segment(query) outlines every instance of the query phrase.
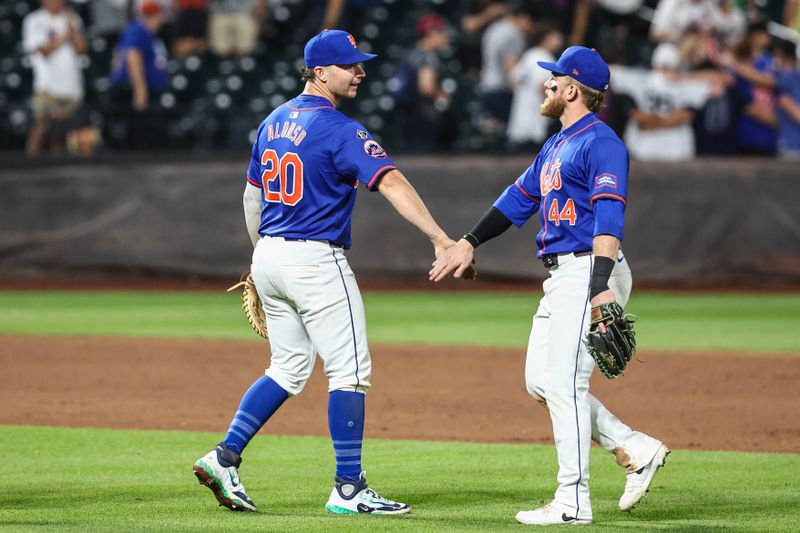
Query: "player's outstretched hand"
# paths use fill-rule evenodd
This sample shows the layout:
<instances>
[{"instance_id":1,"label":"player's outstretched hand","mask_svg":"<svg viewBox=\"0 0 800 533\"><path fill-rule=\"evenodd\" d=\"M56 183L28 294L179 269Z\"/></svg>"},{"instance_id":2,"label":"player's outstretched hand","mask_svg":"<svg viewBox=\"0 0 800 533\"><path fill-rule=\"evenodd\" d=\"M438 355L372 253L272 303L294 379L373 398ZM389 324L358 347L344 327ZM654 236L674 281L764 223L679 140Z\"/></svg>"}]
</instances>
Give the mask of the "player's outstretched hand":
<instances>
[{"instance_id":1,"label":"player's outstretched hand","mask_svg":"<svg viewBox=\"0 0 800 533\"><path fill-rule=\"evenodd\" d=\"M474 249L468 241L462 239L445 250L442 254L438 255L429 272L429 278L431 281L438 282L445 279L452 271L455 278L474 279L477 275L473 253Z\"/></svg>"}]
</instances>

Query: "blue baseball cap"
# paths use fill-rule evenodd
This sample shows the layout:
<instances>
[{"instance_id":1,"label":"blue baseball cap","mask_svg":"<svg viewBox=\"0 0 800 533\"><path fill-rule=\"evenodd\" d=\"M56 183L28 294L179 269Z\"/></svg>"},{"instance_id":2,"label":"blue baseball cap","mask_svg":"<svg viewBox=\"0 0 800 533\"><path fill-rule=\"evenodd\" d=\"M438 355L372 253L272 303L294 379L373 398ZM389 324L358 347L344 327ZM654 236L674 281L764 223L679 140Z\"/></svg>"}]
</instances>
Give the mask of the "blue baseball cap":
<instances>
[{"instance_id":1,"label":"blue baseball cap","mask_svg":"<svg viewBox=\"0 0 800 533\"><path fill-rule=\"evenodd\" d=\"M354 37L347 32L340 30L324 30L308 41L304 49L304 56L305 66L311 68L318 66L337 65L347 65L367 61L377 57L377 55L360 52Z\"/></svg>"},{"instance_id":2,"label":"blue baseball cap","mask_svg":"<svg viewBox=\"0 0 800 533\"><path fill-rule=\"evenodd\" d=\"M581 46L571 46L564 51L556 63L539 61L537 65L556 74L568 76L593 89L604 92L609 88L610 70L608 66L596 50Z\"/></svg>"}]
</instances>

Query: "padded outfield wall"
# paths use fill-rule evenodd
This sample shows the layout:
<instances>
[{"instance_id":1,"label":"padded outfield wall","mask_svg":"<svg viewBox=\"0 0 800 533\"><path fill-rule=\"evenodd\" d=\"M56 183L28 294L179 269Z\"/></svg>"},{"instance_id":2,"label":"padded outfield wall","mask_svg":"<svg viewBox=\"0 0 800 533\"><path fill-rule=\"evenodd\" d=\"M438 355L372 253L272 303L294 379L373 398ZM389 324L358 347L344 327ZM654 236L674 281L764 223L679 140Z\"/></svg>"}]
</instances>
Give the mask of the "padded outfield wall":
<instances>
[{"instance_id":1,"label":"padded outfield wall","mask_svg":"<svg viewBox=\"0 0 800 533\"><path fill-rule=\"evenodd\" d=\"M126 154L89 161L76 160L33 162L6 155L0 173L0 276L156 276L235 277L249 266L250 244L244 226L241 203L246 157L178 155ZM705 159L679 164L632 163L624 247L637 282L651 284L737 284L760 285L800 283L800 164L760 159ZM399 166L415 185L442 226L455 238L470 228L505 187L530 164L529 157L397 157ZM358 277L426 278L432 250L424 238L398 215L380 195L361 188L353 223L354 247L347 253ZM518 230L513 228L478 250L479 271L482 279L528 279L544 277L545 271L534 257L537 219Z\"/></svg>"}]
</instances>

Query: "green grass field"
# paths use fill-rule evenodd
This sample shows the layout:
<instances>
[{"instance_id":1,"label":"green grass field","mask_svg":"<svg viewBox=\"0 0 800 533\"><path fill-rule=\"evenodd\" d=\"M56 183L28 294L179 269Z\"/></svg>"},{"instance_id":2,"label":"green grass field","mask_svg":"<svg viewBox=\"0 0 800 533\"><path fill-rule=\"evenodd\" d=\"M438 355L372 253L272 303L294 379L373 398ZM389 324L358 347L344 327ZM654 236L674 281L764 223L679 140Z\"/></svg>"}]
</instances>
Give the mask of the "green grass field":
<instances>
[{"instance_id":1,"label":"green grass field","mask_svg":"<svg viewBox=\"0 0 800 533\"><path fill-rule=\"evenodd\" d=\"M67 292L10 292L0 292L0 334L47 335L110 335L253 339L253 334L243 318L234 294L191 292ZM800 332L796 327L800 314L800 294L764 294L742 293L679 295L641 292L634 294L627 310L640 316L636 326L640 349L705 350L738 350L800 352ZM370 342L473 345L523 347L527 342L531 318L541 295L537 293L475 293L373 292L364 294Z\"/></svg>"},{"instance_id":2,"label":"green grass field","mask_svg":"<svg viewBox=\"0 0 800 533\"><path fill-rule=\"evenodd\" d=\"M330 490L333 465L330 441L326 438L259 436L248 450L241 477L262 512L239 514L219 508L208 490L196 483L190 465L219 439L219 434L0 426L0 456L6 460L0 479L0 529L11 531L407 531L495 531L523 529L513 521L515 512L548 502L555 488L556 456L552 446L367 440L363 459L374 487L389 497L413 504L413 514L401 517L347 517L327 515L323 508ZM715 531L800 532L800 454L764 454L675 450L656 479L650 495L631 513L620 513L615 506L624 484L624 474L603 451L593 448L592 487L595 523L585 530L698 532ZM110 335L254 339L233 295L191 292L54 292L0 292L0 344L4 335ZM716 349L800 353L800 335L796 325L800 310L800 294L688 294L636 293L628 308L641 316L636 328L642 349L704 350ZM365 293L371 341L524 347L538 294L440 293Z\"/></svg>"},{"instance_id":3,"label":"green grass field","mask_svg":"<svg viewBox=\"0 0 800 533\"><path fill-rule=\"evenodd\" d=\"M241 469L243 482L261 511L257 513L233 513L218 506L209 491L197 483L191 471L192 462L212 445L219 435L197 433L95 430L1 426L0 453L8 465L0 489L0 528L16 531L66 530L81 531L508 531L525 529L513 521L515 512L545 503L555 488L556 457L553 447L528 445L488 445L461 443L369 440L365 446L364 461L376 489L392 498L412 504L412 515L396 517L354 517L327 515L323 508L331 487L332 456L329 441L325 438L262 436L255 438ZM592 467L594 524L585 531L796 531L800 522L800 455L675 451L654 482L651 492L631 514L615 509L625 476L605 452L594 448Z\"/></svg>"}]
</instances>

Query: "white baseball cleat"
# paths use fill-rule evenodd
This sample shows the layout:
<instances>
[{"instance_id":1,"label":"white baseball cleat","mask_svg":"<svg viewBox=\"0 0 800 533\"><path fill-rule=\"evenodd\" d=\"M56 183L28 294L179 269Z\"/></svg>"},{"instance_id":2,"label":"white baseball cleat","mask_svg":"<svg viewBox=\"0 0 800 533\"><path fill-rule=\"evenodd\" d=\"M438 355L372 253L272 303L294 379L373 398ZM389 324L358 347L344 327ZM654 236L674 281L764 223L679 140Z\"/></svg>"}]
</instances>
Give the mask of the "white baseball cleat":
<instances>
[{"instance_id":1,"label":"white baseball cleat","mask_svg":"<svg viewBox=\"0 0 800 533\"><path fill-rule=\"evenodd\" d=\"M657 470L665 464L666 458L670 451L666 446L662 444L651 461L646 465L640 469L627 475L627 480L624 492L619 501L619 509L623 511L629 511L637 504L648 491Z\"/></svg>"},{"instance_id":2,"label":"white baseball cleat","mask_svg":"<svg viewBox=\"0 0 800 533\"><path fill-rule=\"evenodd\" d=\"M516 514L516 520L520 523L528 525L588 525L592 523L592 518L578 518L570 515L570 512L566 510L554 502L552 502L542 507L537 509L526 511L521 511Z\"/></svg>"},{"instance_id":3,"label":"white baseball cleat","mask_svg":"<svg viewBox=\"0 0 800 533\"><path fill-rule=\"evenodd\" d=\"M336 482L326 506L327 511L338 514L368 514L385 515L404 514L411 511L411 507L407 504L395 502L382 497L367 486L364 472L362 472L358 481L347 481L337 477Z\"/></svg>"},{"instance_id":4,"label":"white baseball cleat","mask_svg":"<svg viewBox=\"0 0 800 533\"><path fill-rule=\"evenodd\" d=\"M239 478L237 467L241 462L239 455L228 449L221 443L215 449L196 461L193 467L193 471L201 484L207 486L213 493L220 505L234 511L257 511L256 507L252 500L246 495L245 489ZM219 460L219 455L235 460L232 466L224 467Z\"/></svg>"}]
</instances>

